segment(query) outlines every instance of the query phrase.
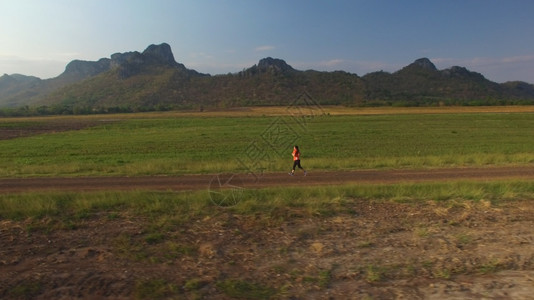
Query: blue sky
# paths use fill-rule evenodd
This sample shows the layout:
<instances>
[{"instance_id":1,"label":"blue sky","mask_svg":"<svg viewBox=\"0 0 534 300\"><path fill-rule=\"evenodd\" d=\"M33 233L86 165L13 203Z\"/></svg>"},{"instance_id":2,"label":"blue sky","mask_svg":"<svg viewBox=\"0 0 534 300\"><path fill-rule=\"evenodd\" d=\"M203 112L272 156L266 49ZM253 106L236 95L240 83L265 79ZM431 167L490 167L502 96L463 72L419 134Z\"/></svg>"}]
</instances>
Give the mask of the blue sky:
<instances>
[{"instance_id":1,"label":"blue sky","mask_svg":"<svg viewBox=\"0 0 534 300\"><path fill-rule=\"evenodd\" d=\"M483 74L486 78L498 82L518 80L534 83L534 0L332 0L328 1L278 0L265 1L255 0L68 0L0 0L0 73L34 75L44 79L57 76L63 72L67 63L75 59L95 61L117 52L142 51L152 44L168 43L172 49L176 60L191 69L214 75L237 72L256 64L261 58L270 57L283 59L296 69L327 71L342 70L360 75L379 70L394 72L420 58L427 57L440 69L458 65Z\"/></svg>"}]
</instances>

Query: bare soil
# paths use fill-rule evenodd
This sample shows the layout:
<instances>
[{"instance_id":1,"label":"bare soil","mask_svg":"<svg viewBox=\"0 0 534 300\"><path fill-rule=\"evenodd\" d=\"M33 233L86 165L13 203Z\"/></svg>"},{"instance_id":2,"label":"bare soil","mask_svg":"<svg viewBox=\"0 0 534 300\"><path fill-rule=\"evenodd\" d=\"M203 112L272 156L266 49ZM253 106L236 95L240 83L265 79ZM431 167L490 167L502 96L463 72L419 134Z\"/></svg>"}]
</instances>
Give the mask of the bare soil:
<instances>
[{"instance_id":1,"label":"bare soil","mask_svg":"<svg viewBox=\"0 0 534 300\"><path fill-rule=\"evenodd\" d=\"M152 221L123 214L111 215L104 213L86 218L72 228L54 228L53 220L43 219L36 225L34 220L0 220L0 299L165 299L169 298L190 299L270 298L283 299L534 299L534 202L530 199L494 204L488 202L474 203L466 201L455 203L395 203L353 199L344 212L331 216L309 216L293 208L273 213L275 217L237 215L222 207L216 209L210 217L167 228L155 235L150 229ZM218 187L260 188L268 186L334 184L366 182L381 183L432 180L533 178L533 167L511 168L494 168L399 171L372 171L298 174L295 178L284 174L264 174L260 177L226 174L171 177L113 178L41 178L0 180L0 192L9 193L33 190L153 189L158 190L210 189L216 192Z\"/></svg>"},{"instance_id":2,"label":"bare soil","mask_svg":"<svg viewBox=\"0 0 534 300\"><path fill-rule=\"evenodd\" d=\"M102 124L109 121L105 120L79 119L63 117L65 118L30 118L19 120L21 119L14 119L16 126L5 126L12 119L3 119L3 121L0 125L0 140L4 140L37 135L51 133L75 130L78 130Z\"/></svg>"}]
</instances>

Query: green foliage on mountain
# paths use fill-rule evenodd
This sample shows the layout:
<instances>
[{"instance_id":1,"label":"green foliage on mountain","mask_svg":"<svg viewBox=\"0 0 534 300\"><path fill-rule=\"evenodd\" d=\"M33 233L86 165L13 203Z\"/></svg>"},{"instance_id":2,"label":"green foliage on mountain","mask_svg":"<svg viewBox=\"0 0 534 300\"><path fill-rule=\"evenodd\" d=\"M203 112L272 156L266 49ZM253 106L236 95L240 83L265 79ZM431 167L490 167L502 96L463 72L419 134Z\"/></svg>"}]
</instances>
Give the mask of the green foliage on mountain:
<instances>
[{"instance_id":1,"label":"green foliage on mountain","mask_svg":"<svg viewBox=\"0 0 534 300\"><path fill-rule=\"evenodd\" d=\"M394 104L419 105L450 104L469 104L475 101L497 104L502 101L510 103L522 100L533 100L534 93L521 95L513 93L514 87L494 83L488 80L478 73L469 71L465 68L456 66L440 71L427 59L423 58L392 74L383 72L377 72L368 74L363 77L366 83L366 99L382 100Z\"/></svg>"},{"instance_id":2,"label":"green foliage on mountain","mask_svg":"<svg viewBox=\"0 0 534 300\"><path fill-rule=\"evenodd\" d=\"M203 106L227 107L263 105L288 105L306 90L317 101L322 104L352 104L362 93L364 89L362 80L356 75L343 72L328 73L315 71L265 72L254 74L244 71L239 73L212 77L196 78L191 81L188 92L190 99L195 99Z\"/></svg>"},{"instance_id":3,"label":"green foliage on mountain","mask_svg":"<svg viewBox=\"0 0 534 300\"><path fill-rule=\"evenodd\" d=\"M109 109L116 111L161 110L178 108L197 109L204 107L226 108L240 106L269 105L287 105L302 93L306 91L322 104L353 104L364 92L364 83L357 75L344 72L336 72L298 71L291 68L278 68L277 64L286 64L280 60L274 60L274 65L266 64L263 59L259 64L241 72L233 74L210 76L167 65L148 65L138 72L127 77L121 76L121 69L114 69L76 84L70 85L50 94L40 105L54 105L60 103L65 106L84 111L95 109L99 111Z\"/></svg>"},{"instance_id":4,"label":"green foliage on mountain","mask_svg":"<svg viewBox=\"0 0 534 300\"><path fill-rule=\"evenodd\" d=\"M394 73L375 72L362 76L341 71L332 72L306 71L295 70L283 60L271 58L261 59L258 64L237 73L213 76L196 72L175 61L169 44L150 45L144 52L117 53L95 62L74 61L67 65L65 72L56 78L46 80L18 75L5 75L0 78L0 107L24 106L24 110L14 109L22 114L33 110L42 113L76 113L143 111L151 110L219 108L264 105L288 105L304 92L313 97L314 101L324 105L337 105L358 106L381 105L416 106L423 105L471 105L534 104L534 85L522 82L511 82L500 84L488 80L481 74L456 66L439 71L429 59L422 58Z\"/></svg>"},{"instance_id":5,"label":"green foliage on mountain","mask_svg":"<svg viewBox=\"0 0 534 300\"><path fill-rule=\"evenodd\" d=\"M39 104L44 105L55 105L60 104L78 109L85 110L108 108L122 108L135 107L139 109L153 109L154 107L168 105L171 103L183 103L183 99L179 92L179 86L184 84L183 76L179 70L169 68L153 67L155 68L145 69L143 73L124 79L119 78L118 70L113 70L85 80L79 83L73 84L58 90L50 94Z\"/></svg>"}]
</instances>

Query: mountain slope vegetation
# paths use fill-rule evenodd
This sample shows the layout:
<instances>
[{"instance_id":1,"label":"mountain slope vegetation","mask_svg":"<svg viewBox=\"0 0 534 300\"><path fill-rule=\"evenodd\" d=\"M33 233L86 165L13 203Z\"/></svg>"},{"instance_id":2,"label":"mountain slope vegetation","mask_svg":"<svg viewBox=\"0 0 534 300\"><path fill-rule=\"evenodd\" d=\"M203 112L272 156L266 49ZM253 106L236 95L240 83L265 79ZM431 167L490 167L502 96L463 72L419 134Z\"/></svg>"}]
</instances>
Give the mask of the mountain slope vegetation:
<instances>
[{"instance_id":1,"label":"mountain slope vegetation","mask_svg":"<svg viewBox=\"0 0 534 300\"><path fill-rule=\"evenodd\" d=\"M510 82L499 84L486 79L482 74L470 71L464 67L456 66L439 71L429 59L422 58L394 73L380 71L367 74L363 77L343 71L323 72L312 70L301 71L295 69L282 60L270 57L262 59L255 65L240 72L214 76L189 69L175 61L170 45L164 43L159 45L151 45L143 52L117 53L94 62L75 60L68 64L64 72L56 78L42 80L36 77L13 74L0 76L0 107L23 107L25 111L35 111L43 113L80 113L184 109L223 108L243 106L274 105L287 105L304 92L311 96L318 103L325 105L367 106L382 105L393 105L404 106L530 104L534 103L534 85L523 82Z\"/></svg>"}]
</instances>

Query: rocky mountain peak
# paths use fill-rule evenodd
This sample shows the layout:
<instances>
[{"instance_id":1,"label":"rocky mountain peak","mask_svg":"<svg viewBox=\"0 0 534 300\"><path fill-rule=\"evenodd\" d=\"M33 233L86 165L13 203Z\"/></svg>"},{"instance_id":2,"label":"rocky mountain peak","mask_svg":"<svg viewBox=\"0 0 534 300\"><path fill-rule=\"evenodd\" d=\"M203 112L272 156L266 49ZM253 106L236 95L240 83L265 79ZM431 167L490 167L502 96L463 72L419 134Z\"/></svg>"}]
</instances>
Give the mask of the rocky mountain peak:
<instances>
[{"instance_id":1,"label":"rocky mountain peak","mask_svg":"<svg viewBox=\"0 0 534 300\"><path fill-rule=\"evenodd\" d=\"M126 64L134 65L151 64L165 65L169 66L174 67L178 65L175 60L170 46L165 43L158 45L151 45L145 50L141 53L137 52L137 51L121 53L116 53L111 56L111 67L118 67L123 66Z\"/></svg>"},{"instance_id":2,"label":"rocky mountain peak","mask_svg":"<svg viewBox=\"0 0 534 300\"><path fill-rule=\"evenodd\" d=\"M176 62L171 49L170 45L166 43L163 43L159 45L151 45L142 53L148 60L152 60L154 62L166 65L172 66L176 66Z\"/></svg>"},{"instance_id":3,"label":"rocky mountain peak","mask_svg":"<svg viewBox=\"0 0 534 300\"><path fill-rule=\"evenodd\" d=\"M417 66L424 69L432 71L437 71L437 69L435 65L427 58L421 58L416 60L410 65L415 66Z\"/></svg>"},{"instance_id":4,"label":"rocky mountain peak","mask_svg":"<svg viewBox=\"0 0 534 300\"><path fill-rule=\"evenodd\" d=\"M258 64L251 67L240 73L242 75L248 76L256 74L269 73L274 74L290 72L295 71L294 69L283 60L269 57L261 59Z\"/></svg>"},{"instance_id":5,"label":"rocky mountain peak","mask_svg":"<svg viewBox=\"0 0 534 300\"><path fill-rule=\"evenodd\" d=\"M126 64L142 64L144 61L142 54L136 51L132 51L134 52L116 53L112 54L111 57L111 62L110 67L114 68L122 66Z\"/></svg>"},{"instance_id":6,"label":"rocky mountain peak","mask_svg":"<svg viewBox=\"0 0 534 300\"><path fill-rule=\"evenodd\" d=\"M64 77L72 77L77 80L97 75L110 69L110 59L103 58L97 61L92 61L74 60L67 64L64 72L59 76Z\"/></svg>"},{"instance_id":7,"label":"rocky mountain peak","mask_svg":"<svg viewBox=\"0 0 534 300\"><path fill-rule=\"evenodd\" d=\"M177 68L183 71L189 71L183 65L176 62L173 55L170 45L164 43L159 45L151 45L141 53L134 51L135 52L117 53L111 55L111 68L113 69L117 68L120 78L127 78L138 74L151 67L158 66Z\"/></svg>"},{"instance_id":8,"label":"rocky mountain peak","mask_svg":"<svg viewBox=\"0 0 534 300\"><path fill-rule=\"evenodd\" d=\"M289 71L293 71L294 69L283 60L269 57L266 58L262 59L261 59L258 64L257 66L260 71L263 71L272 70L284 72Z\"/></svg>"}]
</instances>

